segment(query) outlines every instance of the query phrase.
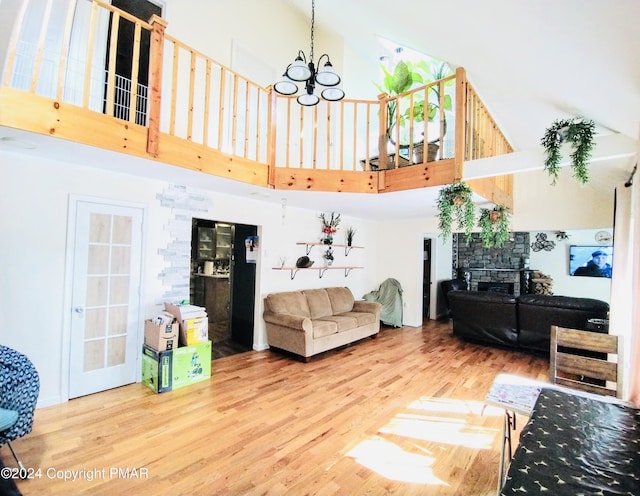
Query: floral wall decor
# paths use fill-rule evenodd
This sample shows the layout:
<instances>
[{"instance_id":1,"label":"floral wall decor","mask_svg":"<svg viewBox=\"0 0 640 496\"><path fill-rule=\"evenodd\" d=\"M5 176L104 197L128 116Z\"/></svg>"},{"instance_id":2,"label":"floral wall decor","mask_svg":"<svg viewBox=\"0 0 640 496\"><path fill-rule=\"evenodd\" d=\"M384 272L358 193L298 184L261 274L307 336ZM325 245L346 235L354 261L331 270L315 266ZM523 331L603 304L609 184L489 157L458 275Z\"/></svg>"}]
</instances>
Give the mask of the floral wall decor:
<instances>
[{"instance_id":1,"label":"floral wall decor","mask_svg":"<svg viewBox=\"0 0 640 496\"><path fill-rule=\"evenodd\" d=\"M333 237L337 231L339 225L341 220L340 218L340 214L336 214L335 212L331 212L330 217L328 214L322 213L319 215L322 225L322 243L329 245L333 244Z\"/></svg>"}]
</instances>

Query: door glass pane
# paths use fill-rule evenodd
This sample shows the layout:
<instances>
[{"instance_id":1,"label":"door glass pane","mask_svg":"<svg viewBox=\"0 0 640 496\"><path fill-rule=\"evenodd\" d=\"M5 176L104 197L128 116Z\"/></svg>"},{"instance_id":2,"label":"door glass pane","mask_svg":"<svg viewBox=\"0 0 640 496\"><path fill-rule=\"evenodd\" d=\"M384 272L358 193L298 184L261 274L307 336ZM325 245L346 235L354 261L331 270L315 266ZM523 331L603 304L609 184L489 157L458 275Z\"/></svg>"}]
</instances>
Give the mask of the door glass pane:
<instances>
[{"instance_id":1,"label":"door glass pane","mask_svg":"<svg viewBox=\"0 0 640 496\"><path fill-rule=\"evenodd\" d=\"M108 243L110 238L111 224L111 216L107 214L93 213L90 214L89 237L89 243Z\"/></svg>"},{"instance_id":2,"label":"door glass pane","mask_svg":"<svg viewBox=\"0 0 640 496\"><path fill-rule=\"evenodd\" d=\"M126 334L127 330L128 306L123 306L119 307L111 307L109 310L109 319L108 334L111 336L121 334Z\"/></svg>"},{"instance_id":3,"label":"door glass pane","mask_svg":"<svg viewBox=\"0 0 640 496\"><path fill-rule=\"evenodd\" d=\"M113 232L112 243L117 244L123 244L127 245L131 244L132 236L131 228L132 224L132 218L129 216L113 216Z\"/></svg>"},{"instance_id":4,"label":"door glass pane","mask_svg":"<svg viewBox=\"0 0 640 496\"><path fill-rule=\"evenodd\" d=\"M104 276L89 276L87 279L87 296L86 303L88 307L102 306L107 305L107 300L108 278Z\"/></svg>"},{"instance_id":5,"label":"door glass pane","mask_svg":"<svg viewBox=\"0 0 640 496\"><path fill-rule=\"evenodd\" d=\"M130 279L128 275L126 276L114 276L111 278L110 301L110 305L118 305L127 304L129 297L129 289Z\"/></svg>"},{"instance_id":6,"label":"door glass pane","mask_svg":"<svg viewBox=\"0 0 640 496\"><path fill-rule=\"evenodd\" d=\"M107 325L106 318L106 308L94 308L86 310L85 325L85 339L89 339L105 337Z\"/></svg>"},{"instance_id":7,"label":"door glass pane","mask_svg":"<svg viewBox=\"0 0 640 496\"><path fill-rule=\"evenodd\" d=\"M106 274L109 269L109 247L104 245L91 245L87 248L89 249L88 258L88 275L99 274Z\"/></svg>"},{"instance_id":8,"label":"door glass pane","mask_svg":"<svg viewBox=\"0 0 640 496\"><path fill-rule=\"evenodd\" d=\"M112 246L111 267L111 274L129 274L130 269L131 246Z\"/></svg>"},{"instance_id":9,"label":"door glass pane","mask_svg":"<svg viewBox=\"0 0 640 496\"><path fill-rule=\"evenodd\" d=\"M105 340L101 339L100 340L86 341L84 345L84 365L83 369L85 372L100 369L104 367L105 345Z\"/></svg>"},{"instance_id":10,"label":"door glass pane","mask_svg":"<svg viewBox=\"0 0 640 496\"><path fill-rule=\"evenodd\" d=\"M108 338L108 347L107 362L107 366L114 366L123 364L125 362L126 350L126 336L119 336L119 337Z\"/></svg>"}]
</instances>

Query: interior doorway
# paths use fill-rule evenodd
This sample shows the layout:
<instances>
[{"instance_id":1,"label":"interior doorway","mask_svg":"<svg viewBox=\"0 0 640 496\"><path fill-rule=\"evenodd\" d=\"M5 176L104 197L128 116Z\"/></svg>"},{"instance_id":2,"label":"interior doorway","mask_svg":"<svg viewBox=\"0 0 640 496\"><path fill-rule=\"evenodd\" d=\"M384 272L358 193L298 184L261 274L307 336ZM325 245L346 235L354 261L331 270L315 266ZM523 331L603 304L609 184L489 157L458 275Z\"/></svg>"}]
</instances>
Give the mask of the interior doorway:
<instances>
[{"instance_id":1,"label":"interior doorway","mask_svg":"<svg viewBox=\"0 0 640 496\"><path fill-rule=\"evenodd\" d=\"M121 17L118 26L115 60L115 86L114 91L113 114L118 119L129 120L129 113L131 98L134 93L132 85L133 81L135 25L130 21ZM137 78L135 110L135 123L141 125L146 125L148 105L148 86L150 51L150 32L143 29L140 33L140 49L137 55ZM144 21L148 21L153 15L162 16L162 7L153 2L146 0L111 0L112 5ZM108 65L110 58L110 47L107 43L107 52L105 58L105 74L108 74ZM110 22L107 39L111 38L111 24ZM107 82L105 78L105 106L106 102Z\"/></svg>"},{"instance_id":2,"label":"interior doorway","mask_svg":"<svg viewBox=\"0 0 640 496\"><path fill-rule=\"evenodd\" d=\"M251 350L253 346L254 336L254 318L256 277L255 262L247 259L245 243L246 237L257 235L257 226L252 226L205 219L194 218L192 222L192 245L190 299L193 304L205 308L209 319L209 338L212 342L212 358L215 359Z\"/></svg>"},{"instance_id":3,"label":"interior doorway","mask_svg":"<svg viewBox=\"0 0 640 496\"><path fill-rule=\"evenodd\" d=\"M430 318L431 296L431 262L432 258L431 249L431 239L424 239L423 242L423 320L427 320Z\"/></svg>"}]
</instances>

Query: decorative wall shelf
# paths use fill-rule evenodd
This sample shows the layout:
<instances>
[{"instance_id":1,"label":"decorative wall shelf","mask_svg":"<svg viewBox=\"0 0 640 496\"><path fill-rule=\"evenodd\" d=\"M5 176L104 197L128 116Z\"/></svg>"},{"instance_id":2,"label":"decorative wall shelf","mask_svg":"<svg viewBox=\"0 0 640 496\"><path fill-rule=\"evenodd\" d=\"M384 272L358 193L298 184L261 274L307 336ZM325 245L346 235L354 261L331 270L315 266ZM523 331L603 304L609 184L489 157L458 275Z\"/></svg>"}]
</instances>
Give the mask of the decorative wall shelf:
<instances>
[{"instance_id":1,"label":"decorative wall shelf","mask_svg":"<svg viewBox=\"0 0 640 496\"><path fill-rule=\"evenodd\" d=\"M345 256L349 256L348 255L352 249L363 249L363 246L359 246L338 244L333 244L329 245L321 242L296 242L296 245L304 245L305 247L307 257L314 246L320 246L329 248L330 247L336 248L337 247L341 248L344 247L345 249Z\"/></svg>"},{"instance_id":2,"label":"decorative wall shelf","mask_svg":"<svg viewBox=\"0 0 640 496\"><path fill-rule=\"evenodd\" d=\"M296 267L273 267L273 270L287 270L291 271L291 280L293 280L298 271L303 270L301 271L313 270L318 271L319 277L320 279L327 270L343 270L346 278L352 270L357 269L362 269L365 267L355 266L319 266L317 267L300 268Z\"/></svg>"}]
</instances>

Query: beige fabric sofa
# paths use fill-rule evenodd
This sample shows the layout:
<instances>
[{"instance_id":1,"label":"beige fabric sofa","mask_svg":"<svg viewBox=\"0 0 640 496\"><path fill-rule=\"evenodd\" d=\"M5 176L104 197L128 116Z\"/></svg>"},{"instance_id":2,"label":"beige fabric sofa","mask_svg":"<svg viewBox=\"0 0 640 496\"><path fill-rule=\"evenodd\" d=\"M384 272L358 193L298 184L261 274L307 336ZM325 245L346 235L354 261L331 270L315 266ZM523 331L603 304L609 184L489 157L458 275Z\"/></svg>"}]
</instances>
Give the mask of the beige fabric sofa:
<instances>
[{"instance_id":1,"label":"beige fabric sofa","mask_svg":"<svg viewBox=\"0 0 640 496\"><path fill-rule=\"evenodd\" d=\"M290 352L307 361L313 355L345 345L369 336L376 336L380 328L380 319L381 305L376 302L357 301L348 287L333 287L268 294L265 298L263 318L266 324L268 346Z\"/></svg>"}]
</instances>

